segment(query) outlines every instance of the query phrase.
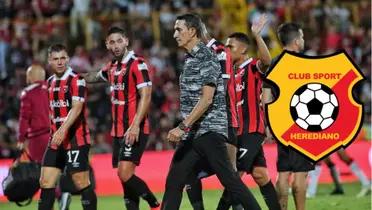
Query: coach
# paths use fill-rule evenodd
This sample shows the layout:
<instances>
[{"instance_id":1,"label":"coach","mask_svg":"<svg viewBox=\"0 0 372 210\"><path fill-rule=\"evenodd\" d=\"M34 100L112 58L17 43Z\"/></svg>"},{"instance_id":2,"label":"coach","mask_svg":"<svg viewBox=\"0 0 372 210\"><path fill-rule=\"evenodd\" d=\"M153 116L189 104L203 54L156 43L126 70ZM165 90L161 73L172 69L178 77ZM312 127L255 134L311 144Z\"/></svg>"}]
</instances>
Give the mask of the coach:
<instances>
[{"instance_id":1,"label":"coach","mask_svg":"<svg viewBox=\"0 0 372 210\"><path fill-rule=\"evenodd\" d=\"M185 62L180 78L180 107L183 120L179 125L168 133L168 140L172 142L180 142L174 154L166 182L166 188L161 209L166 210L174 210L179 209L182 197L182 191L188 176L192 171L197 161L203 158L207 161L216 173L218 178L225 188L232 193L234 199L238 199L245 209L255 210L260 208L257 202L249 190L247 189L234 170L229 160L225 143L228 129L226 108L225 93L221 68L217 58L200 39L201 33L201 21L199 17L191 14L188 14L177 17L174 28L175 30L174 35L179 47L185 48L187 52Z\"/></svg>"}]
</instances>

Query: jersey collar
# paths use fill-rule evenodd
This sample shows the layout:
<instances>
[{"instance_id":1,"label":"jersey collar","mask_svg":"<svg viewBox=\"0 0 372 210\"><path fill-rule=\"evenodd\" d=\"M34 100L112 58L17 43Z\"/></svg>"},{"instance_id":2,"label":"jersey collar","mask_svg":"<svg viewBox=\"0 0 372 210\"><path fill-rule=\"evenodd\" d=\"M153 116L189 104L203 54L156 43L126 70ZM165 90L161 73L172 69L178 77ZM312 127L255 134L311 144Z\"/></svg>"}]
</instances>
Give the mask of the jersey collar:
<instances>
[{"instance_id":1,"label":"jersey collar","mask_svg":"<svg viewBox=\"0 0 372 210\"><path fill-rule=\"evenodd\" d=\"M72 68L71 67L67 67L67 68L62 77L58 78L55 74L54 77L54 79L57 80L66 80L68 76L68 75L72 73Z\"/></svg>"},{"instance_id":2,"label":"jersey collar","mask_svg":"<svg viewBox=\"0 0 372 210\"><path fill-rule=\"evenodd\" d=\"M126 64L134 54L134 51L130 50L132 51L129 51L127 55L124 57L123 58L121 62L122 64Z\"/></svg>"},{"instance_id":3,"label":"jersey collar","mask_svg":"<svg viewBox=\"0 0 372 210\"><path fill-rule=\"evenodd\" d=\"M254 59L250 58L248 59L242 63L239 67L241 70L243 68L250 63L250 62Z\"/></svg>"}]
</instances>

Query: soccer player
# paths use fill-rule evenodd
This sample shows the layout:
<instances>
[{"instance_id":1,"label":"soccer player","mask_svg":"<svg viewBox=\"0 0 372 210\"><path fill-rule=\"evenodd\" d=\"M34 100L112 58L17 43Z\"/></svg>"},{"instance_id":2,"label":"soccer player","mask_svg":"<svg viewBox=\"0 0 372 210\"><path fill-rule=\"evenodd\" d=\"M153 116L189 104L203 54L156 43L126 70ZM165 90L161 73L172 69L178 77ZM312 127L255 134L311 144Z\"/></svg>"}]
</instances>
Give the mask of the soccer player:
<instances>
[{"instance_id":1,"label":"soccer player","mask_svg":"<svg viewBox=\"0 0 372 210\"><path fill-rule=\"evenodd\" d=\"M292 173L293 175L292 192L295 202L296 210L304 210L305 208L306 180L308 172L314 169L314 165L302 155L298 153L291 148L286 147L279 143L277 144L278 150L277 167L278 175L278 179L276 184L276 188L280 205L282 210L286 210L287 208L289 189L289 178ZM277 30L277 35L284 49L292 52L299 53L303 51L304 47L303 31L299 25L295 23L286 23L279 26ZM264 86L266 95L267 95L267 91L270 87L265 82ZM271 91L272 98L278 95L275 91ZM266 101L263 103L268 103L271 101ZM276 60L277 58L272 59Z\"/></svg>"},{"instance_id":2,"label":"soccer player","mask_svg":"<svg viewBox=\"0 0 372 210\"><path fill-rule=\"evenodd\" d=\"M206 160L216 174L220 181L233 196L238 199L245 209L261 209L253 196L235 172L229 160L225 143L226 141L228 130L224 84L220 65L216 56L201 40L202 27L200 17L191 14L187 14L177 17L174 28L175 30L174 35L179 47L184 48L187 52L185 61L180 79L180 107L183 120L176 128L170 130L167 137L169 141L179 143L173 157L166 181L166 188L161 209L166 210L175 210L179 209L182 196L182 191L189 175L193 170L196 163L202 159Z\"/></svg>"},{"instance_id":3,"label":"soccer player","mask_svg":"<svg viewBox=\"0 0 372 210\"><path fill-rule=\"evenodd\" d=\"M33 63L27 70L26 75L26 79L28 86L21 92L21 102L19 118L19 130L17 147L20 149L27 149L32 160L41 164L43 156L48 144L50 133L50 122L48 112L49 111L48 104L48 94L47 85L45 81L45 71L42 66Z\"/></svg>"},{"instance_id":4,"label":"soccer player","mask_svg":"<svg viewBox=\"0 0 372 210\"><path fill-rule=\"evenodd\" d=\"M262 16L258 22L252 25L252 33L257 43L260 59L250 58L247 54L249 44L249 40L248 36L242 33L233 33L227 38L226 46L230 48L233 62L237 69L235 78L236 82L237 100L238 113L240 124L238 135L238 142L237 167L241 177L245 172L251 174L254 180L259 186L262 194L267 205L270 210L280 210L280 207L274 186L271 181L267 171L266 162L262 146L265 138L264 121L264 114L260 99L263 80L267 69L271 62L271 57L266 45L260 34L267 21L266 16ZM220 201L217 209L221 210L230 208L230 204L226 196L226 190Z\"/></svg>"},{"instance_id":5,"label":"soccer player","mask_svg":"<svg viewBox=\"0 0 372 210\"><path fill-rule=\"evenodd\" d=\"M53 206L55 194L55 186L62 170L66 167L67 172L71 174L72 179L76 187L80 191L81 197L81 202L84 210L93 210L97 209L97 200L96 195L89 181L89 164L88 155L90 147L90 136L86 116L86 87L85 80L72 70L68 65L69 58L65 45L56 44L49 47L48 52L48 62L54 74L47 80L48 86L49 110L49 117L51 121L51 136L48 147L44 155L41 171L40 185L41 189L40 199L38 209L41 210L51 210Z\"/></svg>"},{"instance_id":6,"label":"soccer player","mask_svg":"<svg viewBox=\"0 0 372 210\"><path fill-rule=\"evenodd\" d=\"M147 185L141 178L135 175L135 169L139 164L147 143L149 132L149 123L147 115L151 100L152 83L149 78L148 67L143 57L138 56L134 52L127 49L129 42L128 37L124 29L117 27L113 27L109 29L106 38L106 47L112 54L114 59L105 66L102 70L95 72L91 72L85 75L87 82L93 82L106 81L110 83L112 112L112 124L111 135L113 138L113 154L112 163L114 168L118 167L118 175L122 183L124 194L125 205L128 210L134 210L139 209L139 198L141 197L146 200L151 208L156 208L160 206L156 198Z\"/></svg>"},{"instance_id":7,"label":"soccer player","mask_svg":"<svg viewBox=\"0 0 372 210\"><path fill-rule=\"evenodd\" d=\"M346 153L345 149L341 148L337 152L338 157L347 165L348 165L351 170L356 176L362 184L362 189L357 195L357 197L362 197L366 195L371 192L370 182L364 172L360 168L356 162ZM328 167L330 171L331 176L335 186L335 189L331 193L332 195L343 194L345 193L342 187L337 169L330 156L329 156L323 160ZM309 173L309 183L306 195L308 198L315 197L317 189L318 179L320 175L321 171L321 164L316 165L314 170Z\"/></svg>"},{"instance_id":8,"label":"soccer player","mask_svg":"<svg viewBox=\"0 0 372 210\"><path fill-rule=\"evenodd\" d=\"M238 120L236 106L235 78L234 70L232 64L230 50L224 46L224 44L211 37L208 32L204 23L202 23L202 39L206 46L210 48L216 54L220 64L222 73L222 78L224 79L226 91L226 98L228 126L228 136L226 144L227 150L229 157L230 161L236 171L237 138L236 134L238 127ZM202 178L215 174L209 170L210 166L205 166L205 161L200 163L199 163L196 170L200 170L192 174L197 175L190 178L189 182L186 186L186 191L189 198L191 204L194 210L203 210L204 208L202 194L202 187L201 178Z\"/></svg>"}]
</instances>

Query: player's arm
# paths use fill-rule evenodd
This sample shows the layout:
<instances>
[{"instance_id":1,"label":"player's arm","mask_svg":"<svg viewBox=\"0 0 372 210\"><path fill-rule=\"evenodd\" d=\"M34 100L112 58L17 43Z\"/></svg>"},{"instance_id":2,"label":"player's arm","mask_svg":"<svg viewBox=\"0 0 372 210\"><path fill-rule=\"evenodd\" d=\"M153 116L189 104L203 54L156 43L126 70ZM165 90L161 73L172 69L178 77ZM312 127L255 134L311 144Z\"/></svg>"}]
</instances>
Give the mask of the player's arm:
<instances>
[{"instance_id":1,"label":"player's arm","mask_svg":"<svg viewBox=\"0 0 372 210\"><path fill-rule=\"evenodd\" d=\"M27 92L23 91L21 97L21 102L19 118L19 130L17 147L20 149L23 149L24 145L25 140L26 142L27 135L27 131L30 126L31 118L31 112L32 114L31 107L31 103L30 99L27 95Z\"/></svg>"},{"instance_id":2,"label":"player's arm","mask_svg":"<svg viewBox=\"0 0 372 210\"><path fill-rule=\"evenodd\" d=\"M132 65L131 70L132 75L136 81L136 87L140 95L140 97L137 108L137 111L131 125L130 126L124 135L126 145L127 144L132 144L138 140L140 131L140 125L143 121L148 111L151 101L152 83L149 78L149 70L147 65L144 60L140 59L139 58L138 63Z\"/></svg>"},{"instance_id":3,"label":"player's arm","mask_svg":"<svg viewBox=\"0 0 372 210\"><path fill-rule=\"evenodd\" d=\"M195 123L196 121L200 119L208 109L213 102L213 99L216 87L212 84L208 85L203 86L202 91L200 98L198 102L191 112L190 115L185 118L183 122L187 127L189 127Z\"/></svg>"},{"instance_id":4,"label":"player's arm","mask_svg":"<svg viewBox=\"0 0 372 210\"><path fill-rule=\"evenodd\" d=\"M101 70L97 70L99 71L89 71L91 72L81 74L84 78L87 83L93 83L102 82L106 82L107 80L107 75L104 75L108 73L106 73Z\"/></svg>"},{"instance_id":5,"label":"player's arm","mask_svg":"<svg viewBox=\"0 0 372 210\"><path fill-rule=\"evenodd\" d=\"M262 90L262 102L264 106L267 104L272 102L273 100L272 91L271 93L271 88L269 88L263 87Z\"/></svg>"},{"instance_id":6,"label":"player's arm","mask_svg":"<svg viewBox=\"0 0 372 210\"><path fill-rule=\"evenodd\" d=\"M84 106L86 90L86 84L84 79L80 78L73 80L71 85L72 99L72 106L65 120L60 127L54 134L52 140L52 144L60 145L63 141L68 131L75 122L80 115Z\"/></svg>"},{"instance_id":7,"label":"player's arm","mask_svg":"<svg viewBox=\"0 0 372 210\"><path fill-rule=\"evenodd\" d=\"M216 87L213 85L206 85L202 87L202 92L199 100L189 115L184 119L182 123L187 127L189 127L202 117L203 115L208 109L213 102L213 99ZM169 141L173 141L176 142L180 140L183 134L184 135L185 133L186 132L179 127L176 127L169 132L167 138Z\"/></svg>"},{"instance_id":8,"label":"player's arm","mask_svg":"<svg viewBox=\"0 0 372 210\"><path fill-rule=\"evenodd\" d=\"M251 28L252 32L253 35L256 41L258 49L260 62L257 63L258 67L261 72L261 73L265 73L271 63L271 56L267 46L264 41L261 35L260 34L262 30L268 22L267 17L266 15L262 15L259 19L258 22L254 23Z\"/></svg>"},{"instance_id":9,"label":"player's arm","mask_svg":"<svg viewBox=\"0 0 372 210\"><path fill-rule=\"evenodd\" d=\"M271 103L273 101L273 97L271 89L272 88L264 87L262 89L262 104L265 112L267 112L266 105L267 104ZM273 137L268 125L268 120L266 116L264 117L265 131L265 136L266 134L265 141L268 142L273 142Z\"/></svg>"},{"instance_id":10,"label":"player's arm","mask_svg":"<svg viewBox=\"0 0 372 210\"><path fill-rule=\"evenodd\" d=\"M219 68L219 63L209 62L205 62L201 68L201 78L203 86L199 101L197 103L190 113L182 122L183 126L190 127L203 116L213 102L214 95L217 84L217 80L219 76L219 71L215 70ZM181 125L171 130L168 134L167 139L175 142L179 141L186 131L180 129Z\"/></svg>"},{"instance_id":11,"label":"player's arm","mask_svg":"<svg viewBox=\"0 0 372 210\"><path fill-rule=\"evenodd\" d=\"M60 145L65 137L68 131L74 123L79 116L81 112L85 102L81 101L72 100L72 107L69 112L66 119L58 130L54 133L52 141L53 144Z\"/></svg>"},{"instance_id":12,"label":"player's arm","mask_svg":"<svg viewBox=\"0 0 372 210\"><path fill-rule=\"evenodd\" d=\"M136 141L138 141L139 134L140 130L140 125L141 123L144 119L147 114L149 108L151 103L151 96L152 88L151 86L147 86L139 89L140 98L138 103L137 112L131 125L125 135L126 140L126 144L132 144Z\"/></svg>"}]
</instances>

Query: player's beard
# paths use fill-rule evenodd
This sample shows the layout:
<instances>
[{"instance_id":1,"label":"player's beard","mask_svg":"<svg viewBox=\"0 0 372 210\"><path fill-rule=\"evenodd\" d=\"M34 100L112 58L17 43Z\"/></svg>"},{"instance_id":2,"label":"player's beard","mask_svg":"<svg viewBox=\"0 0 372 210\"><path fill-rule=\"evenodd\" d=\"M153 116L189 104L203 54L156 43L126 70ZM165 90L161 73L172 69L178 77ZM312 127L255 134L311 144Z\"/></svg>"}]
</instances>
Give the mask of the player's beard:
<instances>
[{"instance_id":1,"label":"player's beard","mask_svg":"<svg viewBox=\"0 0 372 210\"><path fill-rule=\"evenodd\" d=\"M117 56L116 56L114 52L113 53L113 54L115 58L115 60L119 61L123 61L122 60L127 54L128 50L126 49L124 49L122 54L121 54Z\"/></svg>"}]
</instances>

